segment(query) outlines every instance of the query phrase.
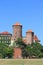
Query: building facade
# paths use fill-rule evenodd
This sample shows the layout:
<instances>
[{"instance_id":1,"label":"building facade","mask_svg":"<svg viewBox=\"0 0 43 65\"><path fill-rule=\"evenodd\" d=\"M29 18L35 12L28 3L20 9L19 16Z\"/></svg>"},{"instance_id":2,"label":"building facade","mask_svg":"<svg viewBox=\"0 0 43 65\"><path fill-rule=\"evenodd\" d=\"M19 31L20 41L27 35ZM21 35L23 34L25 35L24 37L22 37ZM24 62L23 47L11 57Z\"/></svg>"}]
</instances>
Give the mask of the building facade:
<instances>
[{"instance_id":1,"label":"building facade","mask_svg":"<svg viewBox=\"0 0 43 65\"><path fill-rule=\"evenodd\" d=\"M8 45L11 44L11 40L12 34L8 32L5 31L5 32L0 33L0 43L7 43Z\"/></svg>"}]
</instances>

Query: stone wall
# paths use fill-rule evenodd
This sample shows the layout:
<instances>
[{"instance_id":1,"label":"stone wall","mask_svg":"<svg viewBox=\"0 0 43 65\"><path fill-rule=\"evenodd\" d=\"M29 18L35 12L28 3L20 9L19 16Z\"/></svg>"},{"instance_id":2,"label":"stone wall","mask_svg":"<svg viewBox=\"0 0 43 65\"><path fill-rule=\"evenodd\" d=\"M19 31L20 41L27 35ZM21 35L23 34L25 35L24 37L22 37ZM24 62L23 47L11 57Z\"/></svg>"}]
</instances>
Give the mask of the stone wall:
<instances>
[{"instance_id":1,"label":"stone wall","mask_svg":"<svg viewBox=\"0 0 43 65\"><path fill-rule=\"evenodd\" d=\"M22 50L19 48L14 48L14 54L13 58L15 59L19 59L22 58Z\"/></svg>"}]
</instances>

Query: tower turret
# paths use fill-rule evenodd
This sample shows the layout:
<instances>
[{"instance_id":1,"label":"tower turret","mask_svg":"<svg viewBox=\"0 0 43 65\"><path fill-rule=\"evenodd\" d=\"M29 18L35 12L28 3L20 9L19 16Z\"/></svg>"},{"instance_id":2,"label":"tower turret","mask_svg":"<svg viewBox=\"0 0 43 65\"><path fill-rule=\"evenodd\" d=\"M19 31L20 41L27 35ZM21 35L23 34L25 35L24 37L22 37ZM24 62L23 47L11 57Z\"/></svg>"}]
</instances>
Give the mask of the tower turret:
<instances>
[{"instance_id":1,"label":"tower turret","mask_svg":"<svg viewBox=\"0 0 43 65\"><path fill-rule=\"evenodd\" d=\"M31 44L33 42L34 38L34 32L31 31L33 30L28 30L26 33L26 42L27 40L26 44Z\"/></svg>"},{"instance_id":2,"label":"tower turret","mask_svg":"<svg viewBox=\"0 0 43 65\"><path fill-rule=\"evenodd\" d=\"M15 40L16 42L17 38L22 38L22 25L21 24L17 22L17 24L16 22L13 26L13 32L14 42Z\"/></svg>"}]
</instances>

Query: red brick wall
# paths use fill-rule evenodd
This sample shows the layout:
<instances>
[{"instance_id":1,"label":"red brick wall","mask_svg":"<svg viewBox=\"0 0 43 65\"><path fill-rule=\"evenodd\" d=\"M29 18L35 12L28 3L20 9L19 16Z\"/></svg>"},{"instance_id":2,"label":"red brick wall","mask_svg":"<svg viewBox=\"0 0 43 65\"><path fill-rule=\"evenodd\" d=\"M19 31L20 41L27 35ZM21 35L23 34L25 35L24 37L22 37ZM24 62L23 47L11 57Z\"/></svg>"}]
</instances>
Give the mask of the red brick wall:
<instances>
[{"instance_id":1,"label":"red brick wall","mask_svg":"<svg viewBox=\"0 0 43 65\"><path fill-rule=\"evenodd\" d=\"M22 50L19 48L14 48L14 56L12 56L16 59L17 58L21 58L22 56Z\"/></svg>"},{"instance_id":2,"label":"red brick wall","mask_svg":"<svg viewBox=\"0 0 43 65\"><path fill-rule=\"evenodd\" d=\"M15 42L18 38L22 38L22 26L13 26L13 34Z\"/></svg>"}]
</instances>

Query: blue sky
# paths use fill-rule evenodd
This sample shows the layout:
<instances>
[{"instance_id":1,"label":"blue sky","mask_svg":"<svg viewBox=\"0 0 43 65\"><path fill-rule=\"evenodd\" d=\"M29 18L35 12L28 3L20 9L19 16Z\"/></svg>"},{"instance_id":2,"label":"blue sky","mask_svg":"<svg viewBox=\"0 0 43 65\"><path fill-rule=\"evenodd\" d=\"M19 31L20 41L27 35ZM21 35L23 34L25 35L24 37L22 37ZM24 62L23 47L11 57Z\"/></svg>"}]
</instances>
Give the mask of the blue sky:
<instances>
[{"instance_id":1,"label":"blue sky","mask_svg":"<svg viewBox=\"0 0 43 65\"><path fill-rule=\"evenodd\" d=\"M40 39L42 44L43 44L43 0L0 0L0 32L7 31L12 33L13 29L12 31L12 25L16 23L17 22L21 23L23 26L23 36L27 35L25 34L27 30L31 29L32 30L36 33L34 34L37 35L39 39Z\"/></svg>"}]
</instances>

